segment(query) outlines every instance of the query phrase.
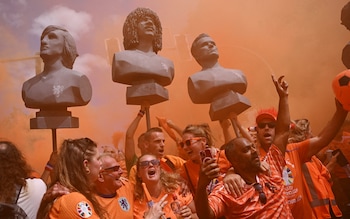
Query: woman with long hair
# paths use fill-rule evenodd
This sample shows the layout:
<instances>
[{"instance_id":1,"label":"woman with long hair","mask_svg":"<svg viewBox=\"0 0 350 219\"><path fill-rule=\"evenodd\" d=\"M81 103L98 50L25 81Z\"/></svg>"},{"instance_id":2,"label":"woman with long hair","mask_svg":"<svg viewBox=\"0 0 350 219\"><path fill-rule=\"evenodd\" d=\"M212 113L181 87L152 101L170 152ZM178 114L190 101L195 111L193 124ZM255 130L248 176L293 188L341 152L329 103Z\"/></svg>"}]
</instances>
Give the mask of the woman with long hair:
<instances>
[{"instance_id":1,"label":"woman with long hair","mask_svg":"<svg viewBox=\"0 0 350 219\"><path fill-rule=\"evenodd\" d=\"M106 218L106 214L94 196L93 188L93 184L98 178L101 168L101 163L99 159L99 153L95 142L88 138L73 139L64 140L63 142L58 156L58 160L54 170L56 180L52 182L52 186L57 182L69 189L70 193L59 197L55 200L51 200L48 202L42 202L37 218L39 219L52 218L88 218L92 219L97 218Z\"/></svg>"},{"instance_id":2,"label":"woman with long hair","mask_svg":"<svg viewBox=\"0 0 350 219\"><path fill-rule=\"evenodd\" d=\"M180 216L187 219L192 218L197 218L197 217L192 196L189 192L185 195L179 195L180 188L179 183L179 176L174 173L167 173L160 168L160 161L153 155L149 154L145 154L138 159L137 166L137 172L136 183L134 193L135 198L134 205L134 218L139 219L143 218L144 214L148 210L148 206L152 203L160 202L165 195L167 195L164 202L161 205L166 218L176 219Z\"/></svg>"},{"instance_id":3,"label":"woman with long hair","mask_svg":"<svg viewBox=\"0 0 350 219\"><path fill-rule=\"evenodd\" d=\"M18 197L17 201L17 205L23 209L28 217L29 218L35 218L40 204L41 199L43 195L46 191L46 185L41 179L37 178L30 178L33 169L29 166L21 152L12 142L5 140L0 140L0 202L7 203L12 203ZM1 216L5 217L5 215L0 215Z\"/></svg>"}]
</instances>

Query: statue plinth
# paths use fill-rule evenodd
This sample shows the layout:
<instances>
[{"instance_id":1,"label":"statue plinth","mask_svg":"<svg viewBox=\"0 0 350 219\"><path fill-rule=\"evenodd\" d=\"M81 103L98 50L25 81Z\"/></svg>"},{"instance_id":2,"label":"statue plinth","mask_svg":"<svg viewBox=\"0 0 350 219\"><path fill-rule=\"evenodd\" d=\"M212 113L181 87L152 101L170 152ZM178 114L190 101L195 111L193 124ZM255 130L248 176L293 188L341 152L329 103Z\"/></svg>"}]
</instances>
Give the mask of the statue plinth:
<instances>
[{"instance_id":1,"label":"statue plinth","mask_svg":"<svg viewBox=\"0 0 350 219\"><path fill-rule=\"evenodd\" d=\"M143 83L137 84L127 87L126 98L128 106L129 105L141 105L145 103L149 103L147 104L152 105L162 102L166 101L169 99L168 90L159 84L155 82L147 82Z\"/></svg>"},{"instance_id":2,"label":"statue plinth","mask_svg":"<svg viewBox=\"0 0 350 219\"><path fill-rule=\"evenodd\" d=\"M237 116L238 115L247 109L251 106L250 102L247 98L240 94L231 90L230 90L216 97L215 97L210 106L209 114L212 121L227 119L229 118L230 113L234 112Z\"/></svg>"},{"instance_id":3,"label":"statue plinth","mask_svg":"<svg viewBox=\"0 0 350 219\"><path fill-rule=\"evenodd\" d=\"M40 111L36 113L36 118L31 118L30 121L30 128L33 129L48 129L69 128L79 128L79 118L71 116L71 112L67 111L57 111L52 110L48 111Z\"/></svg>"}]
</instances>

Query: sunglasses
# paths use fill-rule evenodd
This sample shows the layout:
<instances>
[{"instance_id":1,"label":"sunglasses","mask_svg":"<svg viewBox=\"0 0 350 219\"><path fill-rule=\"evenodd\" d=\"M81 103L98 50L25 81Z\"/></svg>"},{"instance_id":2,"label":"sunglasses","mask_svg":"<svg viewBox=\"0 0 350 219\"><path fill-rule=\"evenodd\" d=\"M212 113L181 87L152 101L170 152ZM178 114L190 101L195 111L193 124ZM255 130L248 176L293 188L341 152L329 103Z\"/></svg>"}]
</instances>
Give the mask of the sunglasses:
<instances>
[{"instance_id":1,"label":"sunglasses","mask_svg":"<svg viewBox=\"0 0 350 219\"><path fill-rule=\"evenodd\" d=\"M270 122L268 123L258 123L257 126L261 129L265 128L267 124L268 128L275 128L276 125L275 122Z\"/></svg>"},{"instance_id":2,"label":"sunglasses","mask_svg":"<svg viewBox=\"0 0 350 219\"><path fill-rule=\"evenodd\" d=\"M262 204L266 204L267 200L266 194L263 191L262 185L259 183L255 183L253 186L255 189L259 194L259 200Z\"/></svg>"},{"instance_id":3,"label":"sunglasses","mask_svg":"<svg viewBox=\"0 0 350 219\"><path fill-rule=\"evenodd\" d=\"M194 142L192 141L197 141L201 139L203 137L193 137L195 138L191 138L183 142L181 142L179 143L182 149L186 144L187 147L191 146Z\"/></svg>"},{"instance_id":4,"label":"sunglasses","mask_svg":"<svg viewBox=\"0 0 350 219\"><path fill-rule=\"evenodd\" d=\"M139 166L143 168L145 168L151 165L150 164L154 165L152 166L158 166L160 165L160 161L156 159L148 161L143 161L139 162Z\"/></svg>"},{"instance_id":5,"label":"sunglasses","mask_svg":"<svg viewBox=\"0 0 350 219\"><path fill-rule=\"evenodd\" d=\"M115 166L109 167L102 170L101 171L102 173L106 173L115 172L119 171L120 167L121 166L117 165Z\"/></svg>"}]
</instances>

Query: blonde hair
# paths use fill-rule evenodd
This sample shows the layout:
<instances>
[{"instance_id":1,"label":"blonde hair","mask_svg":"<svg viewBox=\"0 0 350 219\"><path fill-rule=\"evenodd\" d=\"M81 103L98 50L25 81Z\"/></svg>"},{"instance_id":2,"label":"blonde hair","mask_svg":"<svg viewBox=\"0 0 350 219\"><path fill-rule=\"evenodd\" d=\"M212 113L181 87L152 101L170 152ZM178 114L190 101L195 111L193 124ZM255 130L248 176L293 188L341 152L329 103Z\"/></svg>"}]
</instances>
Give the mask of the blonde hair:
<instances>
[{"instance_id":1,"label":"blonde hair","mask_svg":"<svg viewBox=\"0 0 350 219\"><path fill-rule=\"evenodd\" d=\"M160 168L161 173L160 174L160 179L162 187L162 189L164 189L166 193L172 193L176 191L179 186L180 178L179 174L166 172ZM145 195L144 196L144 191L142 185L142 179L137 175L136 176L136 182L135 186L134 193L135 200L143 200ZM139 167L140 159L145 156L148 155L152 156L156 159L157 159L155 155L149 154L145 154L140 157L139 157L136 165L137 169L137 173L139 172Z\"/></svg>"},{"instance_id":2,"label":"blonde hair","mask_svg":"<svg viewBox=\"0 0 350 219\"><path fill-rule=\"evenodd\" d=\"M196 137L202 137L206 138L207 142L207 145L210 147L214 146L214 138L211 131L210 127L207 123L204 123L200 124L191 124L187 126L186 127L183 131L182 134L186 134L187 133L192 134Z\"/></svg>"}]
</instances>

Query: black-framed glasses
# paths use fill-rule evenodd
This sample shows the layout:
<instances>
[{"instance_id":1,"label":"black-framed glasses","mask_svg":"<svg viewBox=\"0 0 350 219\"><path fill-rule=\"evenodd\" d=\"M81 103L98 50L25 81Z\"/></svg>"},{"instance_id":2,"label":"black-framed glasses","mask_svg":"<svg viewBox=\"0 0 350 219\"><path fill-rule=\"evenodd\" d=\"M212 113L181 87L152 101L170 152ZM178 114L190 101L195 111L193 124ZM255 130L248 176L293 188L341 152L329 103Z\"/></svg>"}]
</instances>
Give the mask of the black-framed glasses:
<instances>
[{"instance_id":1,"label":"black-framed glasses","mask_svg":"<svg viewBox=\"0 0 350 219\"><path fill-rule=\"evenodd\" d=\"M263 192L263 188L261 184L259 183L255 183L253 186L258 193L259 195L259 200L262 204L266 204L267 200L266 194Z\"/></svg>"},{"instance_id":2,"label":"black-framed glasses","mask_svg":"<svg viewBox=\"0 0 350 219\"><path fill-rule=\"evenodd\" d=\"M102 173L108 173L115 172L119 171L120 167L121 166L117 165L115 166L109 167L101 170Z\"/></svg>"},{"instance_id":3,"label":"black-framed glasses","mask_svg":"<svg viewBox=\"0 0 350 219\"><path fill-rule=\"evenodd\" d=\"M151 165L150 164L154 165L152 166L158 166L160 165L160 161L156 159L152 159L154 160L147 161L143 161L139 162L139 166L143 168L145 168Z\"/></svg>"},{"instance_id":4,"label":"black-framed glasses","mask_svg":"<svg viewBox=\"0 0 350 219\"><path fill-rule=\"evenodd\" d=\"M187 147L191 146L194 142L195 141L197 141L201 139L203 137L194 137L192 138L191 138L183 142L181 142L179 143L182 149L186 144Z\"/></svg>"},{"instance_id":5,"label":"black-framed glasses","mask_svg":"<svg viewBox=\"0 0 350 219\"><path fill-rule=\"evenodd\" d=\"M275 122L270 122L268 123L258 123L257 126L261 129L265 128L267 124L268 128L275 128L276 124Z\"/></svg>"}]
</instances>

